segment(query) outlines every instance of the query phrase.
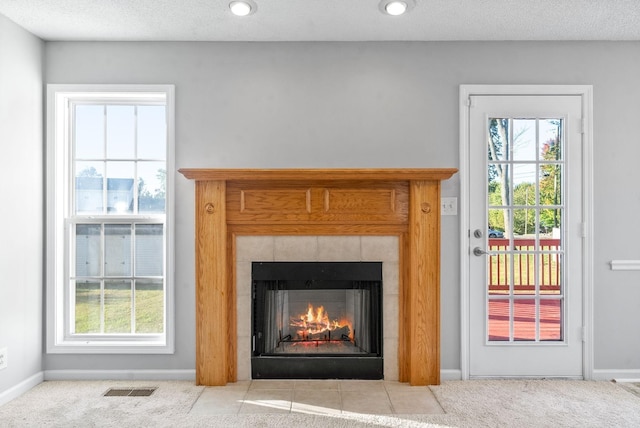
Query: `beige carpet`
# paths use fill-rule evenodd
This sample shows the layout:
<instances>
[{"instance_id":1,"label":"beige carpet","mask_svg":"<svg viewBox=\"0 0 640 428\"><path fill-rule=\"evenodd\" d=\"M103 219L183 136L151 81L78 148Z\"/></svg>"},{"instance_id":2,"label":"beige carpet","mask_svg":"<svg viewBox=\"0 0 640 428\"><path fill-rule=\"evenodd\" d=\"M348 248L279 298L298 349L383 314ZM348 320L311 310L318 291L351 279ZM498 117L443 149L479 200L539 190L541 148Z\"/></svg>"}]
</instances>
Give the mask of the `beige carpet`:
<instances>
[{"instance_id":1,"label":"beige carpet","mask_svg":"<svg viewBox=\"0 0 640 428\"><path fill-rule=\"evenodd\" d=\"M280 413L257 413L274 404L267 395L249 395L251 387L238 394L238 388L243 389L244 385L229 385L222 393L233 396L235 387L235 399L255 406L255 412L225 411L217 413L216 401L220 396L210 388L199 387L190 382L126 381L65 382L59 381L42 383L25 394L0 408L0 427L263 427L361 427L368 426L391 427L640 427L640 385L605 382L547 380L446 381L440 386L426 388L384 384L389 400L393 404L391 389L396 388L419 391L425 402L407 408L412 414L394 413L394 407L374 414L341 408L348 402L359 398L350 392L346 402L343 394L354 388L338 389L341 394L340 408L335 400L333 405L303 406L296 400L295 387L288 388L293 392L279 396L281 404L291 397L291 407ZM104 393L111 388L158 387L150 397L103 397ZM432 394L440 406L434 406L428 399ZM379 383L372 382L370 390L379 389ZM364 401L368 392L366 388L360 392ZM418 412L422 405L425 414Z\"/></svg>"}]
</instances>

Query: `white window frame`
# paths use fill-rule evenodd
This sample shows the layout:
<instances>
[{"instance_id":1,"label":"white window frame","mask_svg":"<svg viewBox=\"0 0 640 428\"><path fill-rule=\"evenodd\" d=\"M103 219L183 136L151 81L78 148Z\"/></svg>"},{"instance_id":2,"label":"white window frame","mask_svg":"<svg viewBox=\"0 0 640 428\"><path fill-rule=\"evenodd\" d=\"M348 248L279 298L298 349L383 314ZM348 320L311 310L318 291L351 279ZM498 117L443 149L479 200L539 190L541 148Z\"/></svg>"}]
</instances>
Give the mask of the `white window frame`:
<instances>
[{"instance_id":1,"label":"white window frame","mask_svg":"<svg viewBox=\"0 0 640 428\"><path fill-rule=\"evenodd\" d=\"M46 224L47 228L46 261L46 330L47 353L98 354L174 354L174 208L175 132L174 85L81 85L49 84L47 92ZM162 334L112 334L72 335L69 323L72 302L66 290L69 286L70 251L66 249L68 221L72 206L71 141L70 103L88 101L104 102L108 100L144 98L151 99L166 98L167 130L166 182L165 243L165 324ZM117 223L119 218L115 217L108 222Z\"/></svg>"}]
</instances>

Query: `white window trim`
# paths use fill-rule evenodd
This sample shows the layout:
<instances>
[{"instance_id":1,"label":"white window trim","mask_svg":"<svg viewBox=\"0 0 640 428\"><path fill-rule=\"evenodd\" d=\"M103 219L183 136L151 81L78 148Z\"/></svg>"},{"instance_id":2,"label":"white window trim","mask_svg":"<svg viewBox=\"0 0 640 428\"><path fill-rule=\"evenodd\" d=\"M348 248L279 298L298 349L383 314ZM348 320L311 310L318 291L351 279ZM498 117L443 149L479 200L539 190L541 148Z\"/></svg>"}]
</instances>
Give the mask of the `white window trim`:
<instances>
[{"instance_id":1,"label":"white window trim","mask_svg":"<svg viewBox=\"0 0 640 428\"><path fill-rule=\"evenodd\" d=\"M46 252L46 347L48 353L77 354L167 354L174 353L175 342L174 281L174 202L175 154L175 110L174 85L81 85L49 84L47 88L47 98L46 217L47 237ZM64 301L68 265L65 254L65 220L69 197L69 157L67 140L69 131L67 114L59 115L71 99L99 99L106 100L123 93L166 96L167 128L167 142L166 213L165 230L166 236L165 297L166 301L164 333L157 335L100 335L69 338L65 330L66 308Z\"/></svg>"}]
</instances>

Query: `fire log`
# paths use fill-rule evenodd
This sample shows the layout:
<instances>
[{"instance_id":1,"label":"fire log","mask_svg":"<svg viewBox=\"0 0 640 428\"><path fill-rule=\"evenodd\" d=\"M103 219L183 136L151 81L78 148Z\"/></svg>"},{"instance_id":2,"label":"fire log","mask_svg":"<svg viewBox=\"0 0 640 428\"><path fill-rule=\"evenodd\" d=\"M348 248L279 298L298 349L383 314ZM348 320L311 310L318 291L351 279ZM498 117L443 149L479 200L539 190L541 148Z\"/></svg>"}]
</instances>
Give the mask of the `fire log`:
<instances>
[{"instance_id":1,"label":"fire log","mask_svg":"<svg viewBox=\"0 0 640 428\"><path fill-rule=\"evenodd\" d=\"M343 335L348 337L350 333L350 330L348 326L343 326L330 331L326 330L318 333L307 334L305 331L304 339L309 340L329 340L330 337L333 340L340 340Z\"/></svg>"}]
</instances>

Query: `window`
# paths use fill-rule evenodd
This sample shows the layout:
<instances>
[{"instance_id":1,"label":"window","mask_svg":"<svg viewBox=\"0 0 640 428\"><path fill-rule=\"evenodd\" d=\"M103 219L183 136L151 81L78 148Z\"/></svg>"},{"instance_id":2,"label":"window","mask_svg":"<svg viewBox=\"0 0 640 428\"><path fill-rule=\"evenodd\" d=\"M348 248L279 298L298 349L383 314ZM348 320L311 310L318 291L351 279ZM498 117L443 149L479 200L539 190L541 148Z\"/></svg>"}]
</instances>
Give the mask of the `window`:
<instances>
[{"instance_id":1,"label":"window","mask_svg":"<svg viewBox=\"0 0 640 428\"><path fill-rule=\"evenodd\" d=\"M173 353L173 317L172 244L173 134L173 85L48 85L47 190L47 269L48 351L54 353Z\"/></svg>"}]
</instances>

